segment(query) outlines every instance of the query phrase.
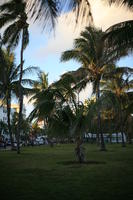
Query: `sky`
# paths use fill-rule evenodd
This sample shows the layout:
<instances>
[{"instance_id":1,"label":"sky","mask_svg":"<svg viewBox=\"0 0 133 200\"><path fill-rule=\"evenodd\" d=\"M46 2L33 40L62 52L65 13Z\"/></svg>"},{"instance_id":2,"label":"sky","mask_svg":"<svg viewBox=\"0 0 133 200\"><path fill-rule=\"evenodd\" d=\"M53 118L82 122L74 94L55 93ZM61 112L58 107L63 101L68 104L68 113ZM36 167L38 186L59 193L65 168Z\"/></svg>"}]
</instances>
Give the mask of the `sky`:
<instances>
[{"instance_id":1,"label":"sky","mask_svg":"<svg viewBox=\"0 0 133 200\"><path fill-rule=\"evenodd\" d=\"M48 73L49 80L49 84L59 79L60 75L68 71L75 70L80 66L79 63L72 61L64 63L60 62L61 53L66 50L72 48L74 38L77 38L82 30L84 30L85 25L83 24L75 30L75 21L73 13L71 13L68 19L65 14L59 17L57 25L54 33L49 33L42 31L42 27L38 24L30 25L29 32L30 30L30 42L27 48L24 53L25 66L37 66L43 71ZM91 0L92 4L92 11L94 19L94 23L96 27L102 28L102 30L105 30L112 25L119 22L131 19L133 19L133 13L129 12L127 8L121 7L112 6L110 7L104 3L100 0L95 1ZM132 55L121 59L118 63L119 66L128 66L132 67L133 62L132 61ZM81 93L81 101L91 95L91 87L89 84L84 92ZM28 103L28 99L24 98L24 102L26 105L27 111L27 115L32 109L32 105ZM19 62L19 55L20 49L19 46L16 50L16 58L18 64ZM35 79L38 75L34 74L29 76Z\"/></svg>"}]
</instances>

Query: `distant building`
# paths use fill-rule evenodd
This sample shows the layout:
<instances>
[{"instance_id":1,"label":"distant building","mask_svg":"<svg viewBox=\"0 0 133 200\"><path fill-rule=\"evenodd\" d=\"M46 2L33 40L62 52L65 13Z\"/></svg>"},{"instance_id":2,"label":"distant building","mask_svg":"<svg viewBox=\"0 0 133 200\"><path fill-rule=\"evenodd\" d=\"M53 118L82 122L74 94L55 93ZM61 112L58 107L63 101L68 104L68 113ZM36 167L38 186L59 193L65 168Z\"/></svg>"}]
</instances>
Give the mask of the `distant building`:
<instances>
[{"instance_id":1,"label":"distant building","mask_svg":"<svg viewBox=\"0 0 133 200\"><path fill-rule=\"evenodd\" d=\"M0 99L0 121L2 121L7 124L7 120L8 122L7 117L7 109L6 105L2 104L2 103ZM17 104L11 104L11 120L13 115L16 111L18 114L19 110L19 105ZM24 105L23 108L23 114L26 115L26 110Z\"/></svg>"},{"instance_id":2,"label":"distant building","mask_svg":"<svg viewBox=\"0 0 133 200\"><path fill-rule=\"evenodd\" d=\"M117 133L116 135L116 133L112 133L111 135L108 133L104 134L106 133L103 134L104 140L104 141L108 143L112 142L113 143L117 143L117 139L118 137L118 142L121 143L122 141L122 137L121 133ZM88 141L92 141L90 140L95 141L96 141L97 135L98 134L86 133L85 132L84 138L88 140ZM126 136L124 132L124 140L126 143Z\"/></svg>"}]
</instances>

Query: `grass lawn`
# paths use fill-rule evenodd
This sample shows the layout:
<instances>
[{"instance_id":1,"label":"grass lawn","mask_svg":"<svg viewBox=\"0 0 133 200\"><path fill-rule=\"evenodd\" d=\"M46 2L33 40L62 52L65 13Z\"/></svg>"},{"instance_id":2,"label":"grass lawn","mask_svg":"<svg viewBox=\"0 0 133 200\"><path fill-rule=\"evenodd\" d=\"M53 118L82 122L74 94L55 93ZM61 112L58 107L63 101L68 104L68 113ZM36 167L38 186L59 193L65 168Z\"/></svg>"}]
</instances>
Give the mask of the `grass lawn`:
<instances>
[{"instance_id":1,"label":"grass lawn","mask_svg":"<svg viewBox=\"0 0 133 200\"><path fill-rule=\"evenodd\" d=\"M15 152L5 151L0 151L0 199L3 200L7 199L20 200L123 200L121 199L129 200L133 200L133 145L123 148L119 145L111 145L107 146L108 150L107 152L100 152L96 145L85 144L86 152L86 157L89 162L88 164L82 164L72 163L75 159L74 152L73 154L74 145L62 145L52 148L48 146L34 147L27 147L22 149L22 154L18 156Z\"/></svg>"}]
</instances>

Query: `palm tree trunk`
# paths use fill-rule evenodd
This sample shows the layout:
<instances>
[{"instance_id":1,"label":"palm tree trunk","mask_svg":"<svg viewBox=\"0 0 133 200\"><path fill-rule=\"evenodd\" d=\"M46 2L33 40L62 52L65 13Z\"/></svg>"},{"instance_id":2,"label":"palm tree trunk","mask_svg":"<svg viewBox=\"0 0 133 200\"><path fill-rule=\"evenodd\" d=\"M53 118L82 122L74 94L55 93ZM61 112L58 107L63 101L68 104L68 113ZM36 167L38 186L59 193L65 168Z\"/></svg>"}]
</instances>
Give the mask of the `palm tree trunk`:
<instances>
[{"instance_id":1,"label":"palm tree trunk","mask_svg":"<svg viewBox=\"0 0 133 200\"><path fill-rule=\"evenodd\" d=\"M124 138L124 131L123 128L124 130L123 123L124 123L122 113L122 107L121 109L122 105L120 108L120 128L122 139L122 147L126 147L125 141Z\"/></svg>"},{"instance_id":2,"label":"palm tree trunk","mask_svg":"<svg viewBox=\"0 0 133 200\"><path fill-rule=\"evenodd\" d=\"M12 133L10 120L11 106L11 100L8 95L6 99L7 111L7 117L8 129L10 136L11 145L11 149L12 151L14 146L13 143L13 138Z\"/></svg>"},{"instance_id":3,"label":"palm tree trunk","mask_svg":"<svg viewBox=\"0 0 133 200\"><path fill-rule=\"evenodd\" d=\"M20 140L21 124L22 118L23 102L23 92L21 84L22 80L23 70L23 60L24 44L24 30L22 33L22 42L21 47L20 62L20 71L19 86L19 113L18 120L17 135L17 153L20 154Z\"/></svg>"},{"instance_id":4,"label":"palm tree trunk","mask_svg":"<svg viewBox=\"0 0 133 200\"><path fill-rule=\"evenodd\" d=\"M121 129L122 141L122 147L126 147L125 141L124 138L124 134L122 129Z\"/></svg>"},{"instance_id":5,"label":"palm tree trunk","mask_svg":"<svg viewBox=\"0 0 133 200\"><path fill-rule=\"evenodd\" d=\"M119 139L118 132L116 132L116 143L119 144Z\"/></svg>"},{"instance_id":6,"label":"palm tree trunk","mask_svg":"<svg viewBox=\"0 0 133 200\"><path fill-rule=\"evenodd\" d=\"M100 143L99 130L97 130L96 137L96 143L98 147Z\"/></svg>"},{"instance_id":7,"label":"palm tree trunk","mask_svg":"<svg viewBox=\"0 0 133 200\"><path fill-rule=\"evenodd\" d=\"M77 136L77 145L75 149L76 155L78 159L79 164L80 163L84 163L85 160L84 159L85 156L83 150L81 149L83 149L82 145L82 141L79 136L78 138Z\"/></svg>"},{"instance_id":8,"label":"palm tree trunk","mask_svg":"<svg viewBox=\"0 0 133 200\"><path fill-rule=\"evenodd\" d=\"M132 138L131 133L128 133L128 143L131 144L132 144Z\"/></svg>"},{"instance_id":9,"label":"palm tree trunk","mask_svg":"<svg viewBox=\"0 0 133 200\"><path fill-rule=\"evenodd\" d=\"M98 111L98 134L100 132L101 147L101 149L99 150L104 151L106 150L105 145L103 133L102 128L101 121L101 117L100 108ZM99 101L100 95L100 79L99 82L97 86L97 101Z\"/></svg>"}]
</instances>

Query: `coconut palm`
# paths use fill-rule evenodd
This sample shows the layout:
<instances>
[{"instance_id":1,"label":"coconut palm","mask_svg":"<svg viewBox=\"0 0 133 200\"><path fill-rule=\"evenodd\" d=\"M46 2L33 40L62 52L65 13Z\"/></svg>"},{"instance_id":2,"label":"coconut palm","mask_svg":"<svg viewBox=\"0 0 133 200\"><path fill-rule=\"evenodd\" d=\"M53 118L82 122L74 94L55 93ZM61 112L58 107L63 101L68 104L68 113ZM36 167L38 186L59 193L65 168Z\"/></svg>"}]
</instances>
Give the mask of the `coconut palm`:
<instances>
[{"instance_id":1,"label":"coconut palm","mask_svg":"<svg viewBox=\"0 0 133 200\"><path fill-rule=\"evenodd\" d=\"M128 118L132 113L131 112L131 105L133 101L132 98L132 92L130 91L133 87L133 81L131 78L131 74L133 73L133 69L128 67L121 67L117 68L114 68L114 69L111 74L111 77L110 75L105 77L105 84L103 81L103 91L106 98L111 98L112 102L113 102L113 106L115 106L117 110L117 125L119 122L120 127L120 131L122 135L122 144L123 148L125 146L124 135L124 127Z\"/></svg>"},{"instance_id":2,"label":"coconut palm","mask_svg":"<svg viewBox=\"0 0 133 200\"><path fill-rule=\"evenodd\" d=\"M53 110L55 110L59 108L62 102L65 102L65 98L64 96L66 93L64 88L63 90L63 87L59 89L59 82L53 83L55 84L48 85L48 80L47 76L49 76L43 72L42 72L38 74L39 76L38 80L36 82L35 80L34 89L34 93L30 100L31 101L33 101L34 108L29 117L32 121L33 118L35 118L38 120L43 120L47 121L47 118L52 114Z\"/></svg>"},{"instance_id":3,"label":"coconut palm","mask_svg":"<svg viewBox=\"0 0 133 200\"><path fill-rule=\"evenodd\" d=\"M38 80L35 81L33 88L33 92L32 96L30 100L30 103L32 100L35 107L37 106L35 105L38 105L40 101L42 96L43 96L43 92L44 94L46 89L47 90L49 85L48 84L48 74L44 74L46 73L40 71L38 74ZM38 117L38 120L43 120L42 119L44 120L44 125L48 124L46 122L46 118L41 117L41 119L39 119L39 115Z\"/></svg>"},{"instance_id":4,"label":"coconut palm","mask_svg":"<svg viewBox=\"0 0 133 200\"><path fill-rule=\"evenodd\" d=\"M120 55L126 55L126 51L121 51L120 53L120 49L116 48L110 48L104 44L103 39L102 39L105 34L102 30L99 30L93 27L88 27L81 33L80 38L79 38L74 41L74 48L71 50L66 51L62 54L61 59L63 61L67 61L71 59L73 59L81 63L81 67L78 71L77 76L81 70L81 72L79 78L80 81L78 81L79 85L86 85L86 83L91 82L93 83L93 92L96 93L96 97L97 101L99 100L100 96L100 81L104 73L114 65L114 62L122 56ZM104 138L103 138L101 122L101 118L100 111L98 113L98 124L99 130L101 137L101 150L105 150Z\"/></svg>"},{"instance_id":5,"label":"coconut palm","mask_svg":"<svg viewBox=\"0 0 133 200\"><path fill-rule=\"evenodd\" d=\"M38 75L38 79L39 80L35 81L34 86L35 89L39 91L40 91L44 90L48 88L48 74L46 74L43 72L39 72Z\"/></svg>"},{"instance_id":6,"label":"coconut palm","mask_svg":"<svg viewBox=\"0 0 133 200\"><path fill-rule=\"evenodd\" d=\"M21 43L20 62L20 68L19 87L19 108L20 106L19 113L18 133L17 142L17 152L20 153L19 146L19 138L21 122L22 113L23 105L23 93L21 85L22 84L23 66L24 61L23 56L24 51L27 46L29 42L29 35L28 28L29 24L27 22L28 16L27 18L26 7L26 2L25 2L22 0L16 1L18 0L12 0L8 2L1 5L0 8L1 13L0 18L0 28L5 27L3 26L7 25L6 29L4 30L3 37L3 41L6 45L7 42L9 48L15 48L19 43L21 37Z\"/></svg>"},{"instance_id":7,"label":"coconut palm","mask_svg":"<svg viewBox=\"0 0 133 200\"><path fill-rule=\"evenodd\" d=\"M47 88L44 92L43 90L42 96L39 96L39 98L37 102L36 101L36 106L33 112L36 110L37 111L35 116L40 118L42 116L46 118L47 116L47 123L48 121L47 128L47 134L50 136L59 137L61 138L66 137L70 138L71 137L75 137L79 138L77 142L77 148L76 146L77 151L77 155L79 162L83 162L83 153L81 159L81 144L79 144L80 138L83 134L85 131L86 126L85 125L84 107L82 103L80 106L76 99L75 90L69 85L69 81L67 81L66 77L63 76L60 80L54 83L49 86L49 91Z\"/></svg>"},{"instance_id":8,"label":"coconut palm","mask_svg":"<svg viewBox=\"0 0 133 200\"><path fill-rule=\"evenodd\" d=\"M55 137L64 138L76 138L76 150L75 148L77 158L80 163L84 162L84 152L82 152L82 138L87 128L86 127L86 121L87 115L85 115L85 108L83 104L82 105L78 105L77 103L77 107L74 111L73 109L73 105L74 107L76 103L74 104L70 106L68 105L64 105L54 112L53 113L50 117L49 120L49 125L47 131L48 135Z\"/></svg>"},{"instance_id":9,"label":"coconut palm","mask_svg":"<svg viewBox=\"0 0 133 200\"><path fill-rule=\"evenodd\" d=\"M10 136L11 144L12 149L13 147L13 141L11 127L10 121L11 107L11 92L13 92L15 81L14 83L18 70L14 64L14 55L9 53L10 52L4 52L3 50L3 53L5 65L3 66L1 62L0 65L1 79L0 86L0 93L3 100L3 103L5 103L7 108L7 115L8 129ZM4 71L3 69L4 67Z\"/></svg>"},{"instance_id":10,"label":"coconut palm","mask_svg":"<svg viewBox=\"0 0 133 200\"><path fill-rule=\"evenodd\" d=\"M3 67L3 63L0 63L0 75L1 73L0 82L0 94L3 101L3 104L5 104L7 109L8 128L9 133L12 147L13 147L13 142L11 126L10 120L11 114L11 102L12 96L14 96L18 97L19 95L19 83L20 69L20 65L18 66L16 66L14 60L15 60L14 55L15 54L8 52L10 51L3 50L4 65ZM32 89L23 86L27 85L33 85L34 81L23 77L22 82L23 85L21 86L23 91L23 95L28 95L31 91ZM32 70L37 70L37 68L35 67L29 67L24 69L23 70L23 75L25 75L30 72L30 73L34 71Z\"/></svg>"}]
</instances>

